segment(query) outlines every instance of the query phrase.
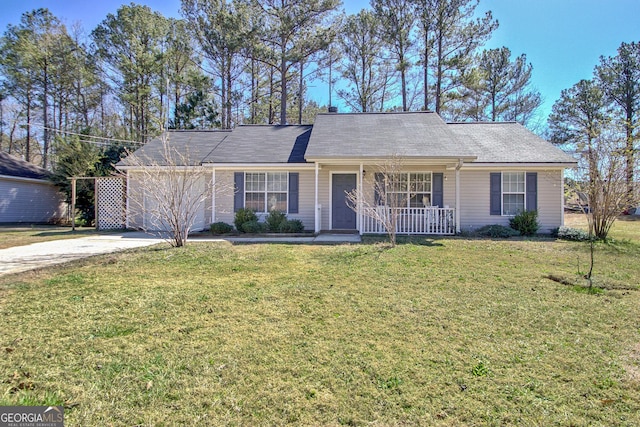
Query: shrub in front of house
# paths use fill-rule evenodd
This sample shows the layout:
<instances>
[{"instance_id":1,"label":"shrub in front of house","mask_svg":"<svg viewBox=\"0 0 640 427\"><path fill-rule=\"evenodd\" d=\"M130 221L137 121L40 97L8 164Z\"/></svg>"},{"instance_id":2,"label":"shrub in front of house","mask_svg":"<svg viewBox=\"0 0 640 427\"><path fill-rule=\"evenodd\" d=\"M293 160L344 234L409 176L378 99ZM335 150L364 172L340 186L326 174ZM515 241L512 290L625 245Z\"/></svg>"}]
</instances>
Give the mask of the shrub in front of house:
<instances>
[{"instance_id":1,"label":"shrub in front of house","mask_svg":"<svg viewBox=\"0 0 640 427\"><path fill-rule=\"evenodd\" d=\"M235 213L234 224L236 228L239 232L249 232L244 229L243 224L251 222L258 222L258 218L254 211L250 209L241 208Z\"/></svg>"},{"instance_id":2,"label":"shrub in front of house","mask_svg":"<svg viewBox=\"0 0 640 427\"><path fill-rule=\"evenodd\" d=\"M256 234L262 233L265 231L265 227L263 223L261 223L256 220L254 221L248 221L242 224L241 227L243 231L243 232L247 233Z\"/></svg>"},{"instance_id":3,"label":"shrub in front of house","mask_svg":"<svg viewBox=\"0 0 640 427\"><path fill-rule=\"evenodd\" d=\"M287 220L281 223L278 231L282 233L299 233L305 230L302 221L295 219L291 220Z\"/></svg>"},{"instance_id":4,"label":"shrub in front of house","mask_svg":"<svg viewBox=\"0 0 640 427\"><path fill-rule=\"evenodd\" d=\"M269 212L269 213L265 220L266 231L275 233L280 232L280 228L282 224L287 222L287 218L285 214L279 211L273 210Z\"/></svg>"},{"instance_id":5,"label":"shrub in front of house","mask_svg":"<svg viewBox=\"0 0 640 427\"><path fill-rule=\"evenodd\" d=\"M552 235L560 239L572 241L589 241L589 235L586 231L579 229L563 226L562 226L552 232Z\"/></svg>"},{"instance_id":6,"label":"shrub in front of house","mask_svg":"<svg viewBox=\"0 0 640 427\"><path fill-rule=\"evenodd\" d=\"M519 231L521 235L526 236L533 236L538 232L539 226L537 219L538 214L535 210L533 211L524 211L519 213L514 217L509 220L510 227L515 230Z\"/></svg>"},{"instance_id":7,"label":"shrub in front of house","mask_svg":"<svg viewBox=\"0 0 640 427\"><path fill-rule=\"evenodd\" d=\"M493 225L487 225L480 228L476 230L476 234L483 237L498 238L506 238L518 236L520 235L520 232L511 228L501 225L495 224Z\"/></svg>"},{"instance_id":8,"label":"shrub in front of house","mask_svg":"<svg viewBox=\"0 0 640 427\"><path fill-rule=\"evenodd\" d=\"M213 234L227 234L233 232L234 228L233 226L224 222L217 222L210 225L210 232Z\"/></svg>"}]
</instances>

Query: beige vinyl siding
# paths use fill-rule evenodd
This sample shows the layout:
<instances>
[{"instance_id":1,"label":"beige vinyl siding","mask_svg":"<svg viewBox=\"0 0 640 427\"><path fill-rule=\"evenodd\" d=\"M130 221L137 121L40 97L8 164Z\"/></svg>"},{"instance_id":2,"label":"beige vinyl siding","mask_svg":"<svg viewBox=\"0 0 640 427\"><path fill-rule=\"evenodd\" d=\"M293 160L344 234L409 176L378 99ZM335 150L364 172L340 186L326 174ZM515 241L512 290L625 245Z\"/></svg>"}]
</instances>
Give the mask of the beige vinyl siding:
<instances>
[{"instance_id":1,"label":"beige vinyl siding","mask_svg":"<svg viewBox=\"0 0 640 427\"><path fill-rule=\"evenodd\" d=\"M142 174L130 171L127 174L128 178L127 187L127 227L135 229L144 227L143 211L144 212L143 206L144 202L143 193L139 183L142 178Z\"/></svg>"},{"instance_id":2,"label":"beige vinyl siding","mask_svg":"<svg viewBox=\"0 0 640 427\"><path fill-rule=\"evenodd\" d=\"M315 173L314 169L309 171L299 171L299 195L298 214L289 214L288 219L298 219L302 221L305 227L305 230L313 231L315 224L315 215L314 211L315 197Z\"/></svg>"},{"instance_id":3,"label":"beige vinyl siding","mask_svg":"<svg viewBox=\"0 0 640 427\"><path fill-rule=\"evenodd\" d=\"M490 173L511 171L507 169L501 170L463 170L461 172L461 181L460 185L461 193L461 231L472 231L485 225L492 224L500 224L508 227L510 216L490 215ZM526 172L537 172L537 198L540 232L547 233L562 224L563 213L562 196L562 172L558 170L543 170L527 169Z\"/></svg>"},{"instance_id":4,"label":"beige vinyl siding","mask_svg":"<svg viewBox=\"0 0 640 427\"><path fill-rule=\"evenodd\" d=\"M229 224L233 224L235 215L234 210L234 172L247 172L243 170L233 171L225 170L215 172L216 182L215 211L215 222L223 221ZM287 219L297 219L303 222L305 229L313 231L314 227L315 180L315 171L311 170L305 171L294 171L299 174L299 202L297 214L287 214ZM264 170L255 170L255 172L264 172ZM263 220L265 215L262 216L261 220Z\"/></svg>"},{"instance_id":5,"label":"beige vinyl siding","mask_svg":"<svg viewBox=\"0 0 640 427\"><path fill-rule=\"evenodd\" d=\"M151 231L160 231L169 229L164 218L154 218L152 212L157 210L153 199L144 195L144 189L140 186L139 181L144 178L144 174L139 172L129 171L128 174L129 178L128 183L129 189L127 194L128 200L128 211L127 216L129 228L139 228ZM207 174L199 178L198 182L193 184L194 191L199 192L204 192L205 197L205 201L200 203L195 209L195 216L191 231L200 231L208 228L211 220L211 187L210 183L211 175Z\"/></svg>"},{"instance_id":6,"label":"beige vinyl siding","mask_svg":"<svg viewBox=\"0 0 640 427\"><path fill-rule=\"evenodd\" d=\"M215 197L212 202L215 206L215 213L212 222L225 222L229 224L233 224L234 217L234 213L233 209L234 205L234 171L215 171Z\"/></svg>"},{"instance_id":7,"label":"beige vinyl siding","mask_svg":"<svg viewBox=\"0 0 640 427\"><path fill-rule=\"evenodd\" d=\"M57 187L48 181L38 180L14 179L10 177L0 177L0 222L26 222L41 223L53 221L66 217L66 205L63 194L59 191Z\"/></svg>"}]
</instances>

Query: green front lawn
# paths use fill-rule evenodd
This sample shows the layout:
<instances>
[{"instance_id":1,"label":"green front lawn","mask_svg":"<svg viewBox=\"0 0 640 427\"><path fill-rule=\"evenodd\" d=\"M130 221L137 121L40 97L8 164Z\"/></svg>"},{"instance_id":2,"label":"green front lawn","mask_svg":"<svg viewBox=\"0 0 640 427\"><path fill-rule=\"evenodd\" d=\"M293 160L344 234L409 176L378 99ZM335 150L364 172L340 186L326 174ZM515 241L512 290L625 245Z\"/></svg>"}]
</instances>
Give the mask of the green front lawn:
<instances>
[{"instance_id":1,"label":"green front lawn","mask_svg":"<svg viewBox=\"0 0 640 427\"><path fill-rule=\"evenodd\" d=\"M439 425L448 426L471 425L640 425L640 241L633 240L598 246L595 276L610 288L594 294L544 278L550 274L574 277L587 269L587 244L540 239L499 241L452 238L415 240L392 249L377 243L331 246L289 245L233 245L226 243L194 243L180 250L161 246L94 258L78 263L0 280L0 372L1 376L0 404L64 404L66 425ZM623 227L640 227L640 223L624 223Z\"/></svg>"},{"instance_id":2,"label":"green front lawn","mask_svg":"<svg viewBox=\"0 0 640 427\"><path fill-rule=\"evenodd\" d=\"M67 239L89 236L101 233L95 231L95 228L77 228L72 232L70 227L42 225L24 226L12 226L2 225L0 228L0 249L26 245L54 240Z\"/></svg>"}]
</instances>

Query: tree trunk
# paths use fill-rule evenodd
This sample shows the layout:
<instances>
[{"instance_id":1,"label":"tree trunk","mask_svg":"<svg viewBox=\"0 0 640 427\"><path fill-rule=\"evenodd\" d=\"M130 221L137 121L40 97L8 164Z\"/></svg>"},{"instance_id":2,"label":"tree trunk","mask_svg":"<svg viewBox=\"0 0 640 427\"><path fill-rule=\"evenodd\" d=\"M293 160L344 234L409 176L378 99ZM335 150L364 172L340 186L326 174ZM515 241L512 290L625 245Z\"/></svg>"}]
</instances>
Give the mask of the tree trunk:
<instances>
[{"instance_id":1,"label":"tree trunk","mask_svg":"<svg viewBox=\"0 0 640 427\"><path fill-rule=\"evenodd\" d=\"M442 75L442 54L443 56L442 49L443 49L442 42L442 37L438 37L438 43L437 66L436 84L435 93L435 109L437 114L440 114L441 108L441 97Z\"/></svg>"},{"instance_id":2,"label":"tree trunk","mask_svg":"<svg viewBox=\"0 0 640 427\"><path fill-rule=\"evenodd\" d=\"M406 75L406 71L403 66L403 68L401 71L401 75L402 95L402 99L403 111L408 111L407 108L407 102Z\"/></svg>"},{"instance_id":3,"label":"tree trunk","mask_svg":"<svg viewBox=\"0 0 640 427\"><path fill-rule=\"evenodd\" d=\"M285 53L285 45L286 41L283 37L282 43L281 60L280 66L281 76L281 88L280 111L280 124L284 126L287 122L287 110L286 112L287 104L287 63Z\"/></svg>"},{"instance_id":4,"label":"tree trunk","mask_svg":"<svg viewBox=\"0 0 640 427\"><path fill-rule=\"evenodd\" d=\"M250 111L250 124L256 124L256 113L257 91L256 62L252 52L251 61L251 88Z\"/></svg>"},{"instance_id":5,"label":"tree trunk","mask_svg":"<svg viewBox=\"0 0 640 427\"><path fill-rule=\"evenodd\" d=\"M27 108L26 117L27 121L26 132L25 160L25 161L30 162L31 160L30 152L31 134L30 130L31 126L31 93L28 89L26 96Z\"/></svg>"},{"instance_id":6,"label":"tree trunk","mask_svg":"<svg viewBox=\"0 0 640 427\"><path fill-rule=\"evenodd\" d=\"M634 146L633 123L634 109L632 104L628 101L626 110L627 114L625 126L626 130L626 147L625 151L626 159L626 181L628 202L634 199ZM630 208L633 206L627 206Z\"/></svg>"},{"instance_id":7,"label":"tree trunk","mask_svg":"<svg viewBox=\"0 0 640 427\"><path fill-rule=\"evenodd\" d=\"M300 70L299 87L298 102L299 100L298 117L298 124L302 125L302 118L304 99L304 93L303 89L304 81L303 73L304 67L304 62L300 60Z\"/></svg>"},{"instance_id":8,"label":"tree trunk","mask_svg":"<svg viewBox=\"0 0 640 427\"><path fill-rule=\"evenodd\" d=\"M226 105L227 101L226 74L225 57L223 56L221 57L220 72L221 96L221 125L222 129L227 129L226 124L227 126L227 112Z\"/></svg>"},{"instance_id":9,"label":"tree trunk","mask_svg":"<svg viewBox=\"0 0 640 427\"><path fill-rule=\"evenodd\" d=\"M274 73L275 71L273 65L270 68L270 75L269 79L270 85L269 99L268 122L269 124L273 124L275 120L274 103Z\"/></svg>"},{"instance_id":10,"label":"tree trunk","mask_svg":"<svg viewBox=\"0 0 640 427\"><path fill-rule=\"evenodd\" d=\"M428 57L429 53L428 46L428 37L425 30L425 36L424 41L425 45L424 54L423 76L424 94L424 105L423 110L428 111L429 100L428 91L428 63L429 65Z\"/></svg>"},{"instance_id":11,"label":"tree trunk","mask_svg":"<svg viewBox=\"0 0 640 427\"><path fill-rule=\"evenodd\" d=\"M226 107L227 111L226 116L227 114L227 119L226 128L231 130L232 120L232 93L231 89L232 85L231 66L231 59L230 56L227 60L227 68L226 72L227 84L226 83L227 89L227 103Z\"/></svg>"},{"instance_id":12,"label":"tree trunk","mask_svg":"<svg viewBox=\"0 0 640 427\"><path fill-rule=\"evenodd\" d=\"M45 59L43 70L43 136L43 146L42 167L46 169L48 161L49 141L49 133L48 110L48 98L49 94L48 81L48 67Z\"/></svg>"}]
</instances>

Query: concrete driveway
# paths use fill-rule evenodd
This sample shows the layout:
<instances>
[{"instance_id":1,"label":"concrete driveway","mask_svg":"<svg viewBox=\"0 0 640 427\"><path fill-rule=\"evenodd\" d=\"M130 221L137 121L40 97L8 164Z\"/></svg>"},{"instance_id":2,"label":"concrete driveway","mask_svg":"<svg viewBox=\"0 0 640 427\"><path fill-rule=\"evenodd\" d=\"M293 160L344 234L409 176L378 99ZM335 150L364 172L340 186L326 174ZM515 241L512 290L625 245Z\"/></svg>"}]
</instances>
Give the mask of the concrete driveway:
<instances>
[{"instance_id":1,"label":"concrete driveway","mask_svg":"<svg viewBox=\"0 0 640 427\"><path fill-rule=\"evenodd\" d=\"M97 255L115 252L127 249L153 245L165 241L139 232L128 232L126 233L84 237L73 239L64 239L8 248L0 250L0 276L16 273L71 261Z\"/></svg>"}]
</instances>

